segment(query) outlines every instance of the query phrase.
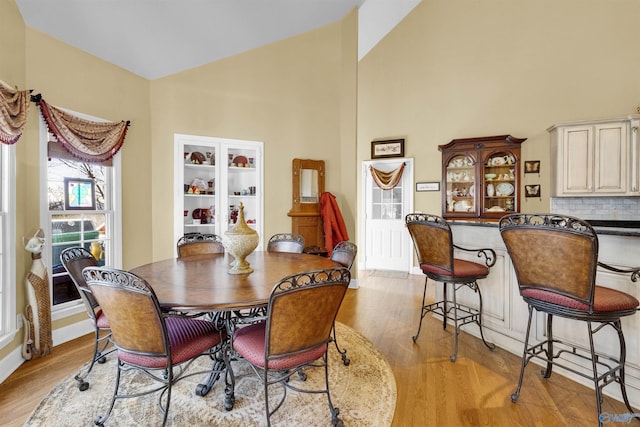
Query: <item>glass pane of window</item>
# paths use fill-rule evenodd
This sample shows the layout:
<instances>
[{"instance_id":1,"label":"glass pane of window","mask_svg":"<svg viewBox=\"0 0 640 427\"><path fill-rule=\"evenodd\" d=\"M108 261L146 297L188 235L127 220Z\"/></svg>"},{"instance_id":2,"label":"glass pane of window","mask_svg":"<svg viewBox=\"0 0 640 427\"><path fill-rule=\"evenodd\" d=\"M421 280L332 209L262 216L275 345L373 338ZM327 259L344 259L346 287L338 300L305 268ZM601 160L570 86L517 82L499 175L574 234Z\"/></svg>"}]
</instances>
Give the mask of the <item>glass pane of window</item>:
<instances>
[{"instance_id":1,"label":"glass pane of window","mask_svg":"<svg viewBox=\"0 0 640 427\"><path fill-rule=\"evenodd\" d=\"M108 185L111 167L63 159L51 158L48 163L48 201L50 221L52 281L53 285L52 294L53 305L65 303L79 298L76 288L60 261L60 254L65 248L81 246L89 250L98 260L99 265L104 265L108 258L111 239L110 220L113 212L109 211Z\"/></svg>"}]
</instances>

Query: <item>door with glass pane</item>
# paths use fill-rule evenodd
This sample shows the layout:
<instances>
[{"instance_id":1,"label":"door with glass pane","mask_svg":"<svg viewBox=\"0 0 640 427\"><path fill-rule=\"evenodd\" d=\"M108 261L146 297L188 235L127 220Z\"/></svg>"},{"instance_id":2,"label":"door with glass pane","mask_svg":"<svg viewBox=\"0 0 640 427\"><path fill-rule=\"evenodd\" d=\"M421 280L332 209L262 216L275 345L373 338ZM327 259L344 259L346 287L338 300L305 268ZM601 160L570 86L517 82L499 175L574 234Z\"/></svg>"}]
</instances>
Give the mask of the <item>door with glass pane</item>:
<instances>
[{"instance_id":1,"label":"door with glass pane","mask_svg":"<svg viewBox=\"0 0 640 427\"><path fill-rule=\"evenodd\" d=\"M363 231L360 246L364 247L364 269L371 270L375 269L384 270L409 271L411 265L412 253L411 241L404 225L404 217L413 210L413 159L400 159L363 162L362 177L364 199L363 203L365 215ZM386 172L390 172L401 166L404 161L405 166L402 178L395 188L388 190L383 190L378 187L373 180L370 171L370 167Z\"/></svg>"}]
</instances>

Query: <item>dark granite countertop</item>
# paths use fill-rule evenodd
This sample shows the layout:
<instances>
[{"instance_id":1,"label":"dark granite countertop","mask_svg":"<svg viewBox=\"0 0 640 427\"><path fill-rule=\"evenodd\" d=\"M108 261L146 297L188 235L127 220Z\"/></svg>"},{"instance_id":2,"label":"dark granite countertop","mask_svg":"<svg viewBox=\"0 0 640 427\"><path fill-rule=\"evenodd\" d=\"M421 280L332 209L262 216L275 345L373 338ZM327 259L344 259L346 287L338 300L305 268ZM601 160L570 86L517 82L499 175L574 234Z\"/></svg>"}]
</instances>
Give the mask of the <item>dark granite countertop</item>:
<instances>
[{"instance_id":1,"label":"dark granite countertop","mask_svg":"<svg viewBox=\"0 0 640 427\"><path fill-rule=\"evenodd\" d=\"M626 220L587 220L593 227L598 235L614 235L625 236L640 237L640 221ZM497 227L498 223L495 221L490 221L478 219L476 220L453 220L449 221L450 224L455 225L479 226L484 227Z\"/></svg>"}]
</instances>

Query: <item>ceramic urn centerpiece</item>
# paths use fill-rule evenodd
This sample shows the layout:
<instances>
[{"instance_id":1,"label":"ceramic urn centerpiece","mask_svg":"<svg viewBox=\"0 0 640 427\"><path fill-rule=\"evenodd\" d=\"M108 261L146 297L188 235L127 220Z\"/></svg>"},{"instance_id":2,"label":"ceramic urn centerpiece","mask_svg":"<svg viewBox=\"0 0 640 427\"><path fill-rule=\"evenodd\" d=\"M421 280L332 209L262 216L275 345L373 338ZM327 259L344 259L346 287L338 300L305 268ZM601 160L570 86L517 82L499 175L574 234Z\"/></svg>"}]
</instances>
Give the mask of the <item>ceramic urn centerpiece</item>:
<instances>
[{"instance_id":1,"label":"ceramic urn centerpiece","mask_svg":"<svg viewBox=\"0 0 640 427\"><path fill-rule=\"evenodd\" d=\"M244 216L244 206L240 202L239 209L239 217L237 222L232 228L225 232L223 239L223 244L227 252L232 255L235 259L231 264L228 273L231 274L246 274L254 272L246 258L258 246L259 240L258 233L246 224Z\"/></svg>"}]
</instances>

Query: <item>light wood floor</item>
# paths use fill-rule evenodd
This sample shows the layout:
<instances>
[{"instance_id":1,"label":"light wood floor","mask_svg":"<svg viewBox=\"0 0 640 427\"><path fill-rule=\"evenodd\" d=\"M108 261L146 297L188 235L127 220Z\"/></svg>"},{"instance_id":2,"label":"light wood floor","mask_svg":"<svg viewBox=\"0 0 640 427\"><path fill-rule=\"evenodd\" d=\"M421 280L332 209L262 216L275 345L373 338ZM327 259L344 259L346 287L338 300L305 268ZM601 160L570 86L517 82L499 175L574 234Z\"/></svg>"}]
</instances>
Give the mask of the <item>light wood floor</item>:
<instances>
[{"instance_id":1,"label":"light wood floor","mask_svg":"<svg viewBox=\"0 0 640 427\"><path fill-rule=\"evenodd\" d=\"M425 276L411 276L407 279L368 277L366 272L361 272L359 279L360 289L349 290L338 317L339 321L354 328L370 339L386 357L394 372L397 388L397 405L393 426L580 426L597 425L594 392L555 373L550 380L541 379L538 366L530 365L526 371L523 389L517 404L511 403L510 396L516 386L520 365L520 357L499 349L490 352L476 337L461 333L458 359L454 364L448 360L454 344L450 329L443 330L439 321L426 317L418 342L414 344L411 338L416 331ZM39 360L26 362L0 386L0 426L21 426L35 407L53 386L86 362L92 350L92 334L56 347L51 355ZM611 413L624 413L628 412L622 403L606 397L602 409Z\"/></svg>"}]
</instances>

